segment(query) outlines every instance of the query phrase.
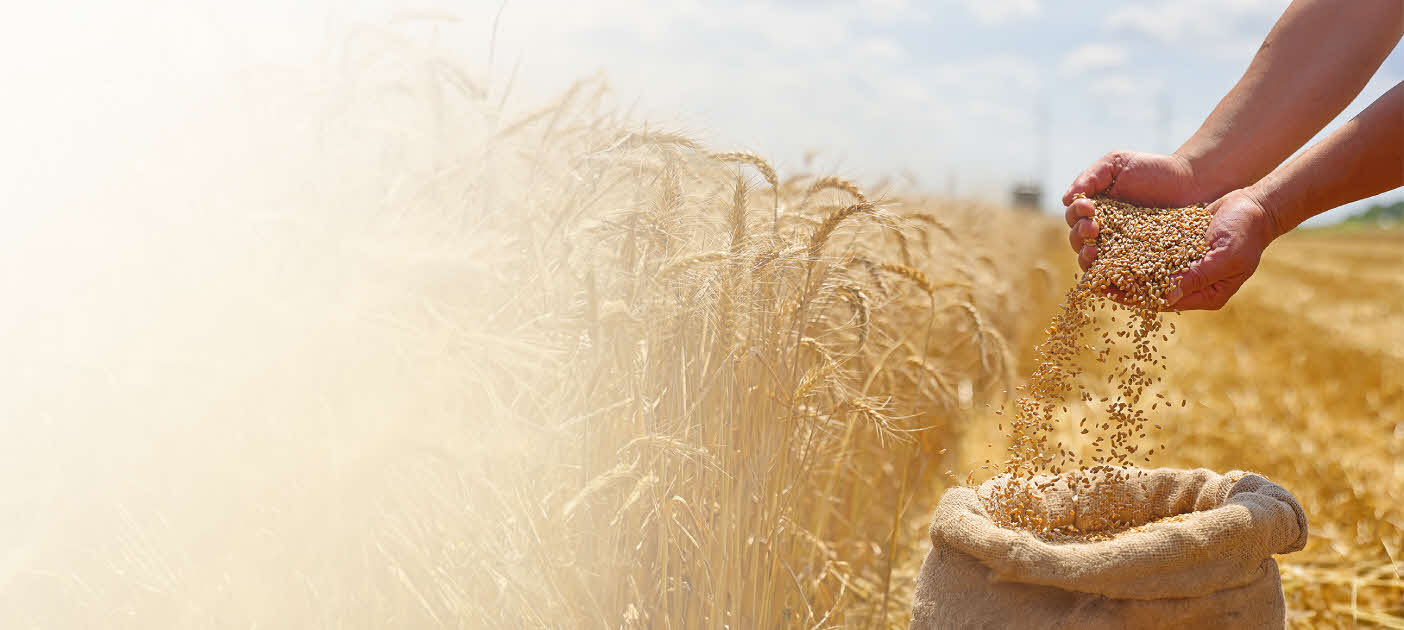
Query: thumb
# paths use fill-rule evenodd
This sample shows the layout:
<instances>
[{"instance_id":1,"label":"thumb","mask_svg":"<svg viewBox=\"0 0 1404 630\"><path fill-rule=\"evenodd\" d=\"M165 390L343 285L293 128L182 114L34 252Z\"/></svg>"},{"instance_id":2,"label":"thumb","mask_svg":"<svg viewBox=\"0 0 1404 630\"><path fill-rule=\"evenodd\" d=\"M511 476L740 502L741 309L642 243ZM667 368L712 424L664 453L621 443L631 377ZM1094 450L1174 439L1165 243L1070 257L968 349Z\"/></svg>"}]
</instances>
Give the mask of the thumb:
<instances>
[{"instance_id":1,"label":"thumb","mask_svg":"<svg viewBox=\"0 0 1404 630\"><path fill-rule=\"evenodd\" d=\"M1191 264L1186 271L1175 276L1176 285L1164 295L1168 306L1172 306L1188 295L1192 295L1208 287L1227 275L1228 257L1219 250L1212 250L1201 259Z\"/></svg>"},{"instance_id":2,"label":"thumb","mask_svg":"<svg viewBox=\"0 0 1404 630\"><path fill-rule=\"evenodd\" d=\"M1081 173L1065 193L1062 200L1065 207L1072 204L1075 194L1095 195L1106 191L1116 179L1123 169L1125 158L1119 151L1108 154L1095 162Z\"/></svg>"}]
</instances>

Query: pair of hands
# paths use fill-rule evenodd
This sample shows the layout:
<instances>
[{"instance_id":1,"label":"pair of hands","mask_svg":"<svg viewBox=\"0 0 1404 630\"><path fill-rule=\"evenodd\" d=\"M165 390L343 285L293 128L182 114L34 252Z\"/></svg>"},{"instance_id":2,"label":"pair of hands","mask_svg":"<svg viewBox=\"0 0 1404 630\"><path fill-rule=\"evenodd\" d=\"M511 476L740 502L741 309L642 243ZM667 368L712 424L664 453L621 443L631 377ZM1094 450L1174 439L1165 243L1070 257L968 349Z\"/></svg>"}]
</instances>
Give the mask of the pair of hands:
<instances>
[{"instance_id":1,"label":"pair of hands","mask_svg":"<svg viewBox=\"0 0 1404 630\"><path fill-rule=\"evenodd\" d=\"M1078 254L1080 265L1085 271L1097 257L1096 247L1092 243L1098 232L1092 201L1085 199L1072 200L1075 194L1102 195L1146 207L1181 207L1218 198L1207 207L1212 215L1206 238L1210 248L1207 254L1179 277L1179 287L1167 293L1166 298L1174 310L1216 310L1224 306L1256 269L1263 251L1275 236L1271 217L1259 199L1247 189L1236 190L1220 197L1197 177L1187 160L1177 156L1123 151L1116 151L1103 156L1077 177L1062 199L1067 209L1065 217L1070 228L1069 243Z\"/></svg>"}]
</instances>

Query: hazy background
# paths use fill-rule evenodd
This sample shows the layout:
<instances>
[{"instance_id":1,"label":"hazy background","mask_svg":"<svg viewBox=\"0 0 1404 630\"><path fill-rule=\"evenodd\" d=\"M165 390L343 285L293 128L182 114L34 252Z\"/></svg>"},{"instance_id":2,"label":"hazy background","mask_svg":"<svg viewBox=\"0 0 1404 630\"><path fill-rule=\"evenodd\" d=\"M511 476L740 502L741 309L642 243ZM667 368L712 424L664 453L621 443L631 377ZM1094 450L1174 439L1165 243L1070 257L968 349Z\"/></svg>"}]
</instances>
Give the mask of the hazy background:
<instances>
[{"instance_id":1,"label":"hazy background","mask_svg":"<svg viewBox=\"0 0 1404 630\"><path fill-rule=\"evenodd\" d=\"M717 147L752 149L773 159L784 173L802 169L806 153L815 150L813 167L866 177L905 174L930 192L1003 201L1012 182L1031 178L1043 182L1048 212L1073 176L1092 159L1115 148L1168 152L1188 137L1240 74L1287 0L1218 0L1051 3L1041 0L802 2L471 1L410 3L387 0L256 2L156 2L31 4L9 14L0 70L8 94L0 124L6 142L3 187L9 221L102 179L138 166L144 150L180 134L180 121L229 97L226 78L247 69L329 62L350 25L382 22L424 10L461 16L459 23L421 22L424 33L470 61L509 110L531 109L576 78L602 70L640 117L695 134ZM1396 50L1361 95L1327 131L1354 115L1404 76L1404 55ZM1369 201L1327 215L1338 218L1368 205ZM1379 200L1404 198L1398 190Z\"/></svg>"}]
</instances>

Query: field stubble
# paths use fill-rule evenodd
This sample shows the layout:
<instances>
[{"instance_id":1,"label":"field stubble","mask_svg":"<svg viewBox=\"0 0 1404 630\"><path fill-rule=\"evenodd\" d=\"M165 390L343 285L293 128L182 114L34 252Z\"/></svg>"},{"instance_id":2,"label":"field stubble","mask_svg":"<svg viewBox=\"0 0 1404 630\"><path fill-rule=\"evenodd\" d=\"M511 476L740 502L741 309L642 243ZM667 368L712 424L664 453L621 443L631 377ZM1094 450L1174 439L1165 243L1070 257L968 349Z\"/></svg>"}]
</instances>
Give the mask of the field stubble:
<instances>
[{"instance_id":1,"label":"field stubble","mask_svg":"<svg viewBox=\"0 0 1404 630\"><path fill-rule=\"evenodd\" d=\"M1273 243L1253 279L1220 311L1168 315L1179 331L1161 347L1169 367L1163 381L1146 392L1189 402L1149 413L1150 420L1164 428L1154 434L1167 448L1151 456L1150 466L1258 471L1293 492L1307 511L1312 536L1306 550L1279 559L1291 628L1404 627L1404 426L1404 364L1400 334L1404 324L1404 234L1303 231ZM1002 419L991 412L974 420L961 445L969 460L999 457L1008 443L994 427ZM1048 244L1049 264L1069 275L1076 264L1060 242ZM1102 396L1115 391L1095 369L1085 379ZM1063 424L1051 439L1079 444L1076 425ZM1069 406L1071 417L1098 413L1097 406L1078 402Z\"/></svg>"}]
</instances>

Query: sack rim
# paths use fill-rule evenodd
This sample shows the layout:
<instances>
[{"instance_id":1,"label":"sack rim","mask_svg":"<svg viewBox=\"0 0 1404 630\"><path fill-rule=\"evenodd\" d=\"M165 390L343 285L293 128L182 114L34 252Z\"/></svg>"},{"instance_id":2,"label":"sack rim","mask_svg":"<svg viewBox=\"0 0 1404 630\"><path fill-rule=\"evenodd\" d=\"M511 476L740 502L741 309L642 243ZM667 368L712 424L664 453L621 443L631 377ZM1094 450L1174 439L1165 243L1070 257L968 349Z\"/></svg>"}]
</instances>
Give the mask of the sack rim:
<instances>
[{"instance_id":1,"label":"sack rim","mask_svg":"<svg viewBox=\"0 0 1404 630\"><path fill-rule=\"evenodd\" d=\"M958 487L948 490L939 503L929 531L938 550L944 544L969 555L993 570L995 579L1036 584L1120 598L1150 599L1199 596L1249 583L1262 575L1264 560L1303 548L1308 537L1304 510L1290 493L1258 474L1232 470L1225 476L1203 468L1191 469L1135 469L1188 486L1196 483L1215 496L1203 497L1214 506L1189 512L1195 518L1153 522L1112 539L1084 542L1050 543L1027 531L1004 529L993 522L976 488ZM997 477L979 487L986 492L1001 481Z\"/></svg>"}]
</instances>

